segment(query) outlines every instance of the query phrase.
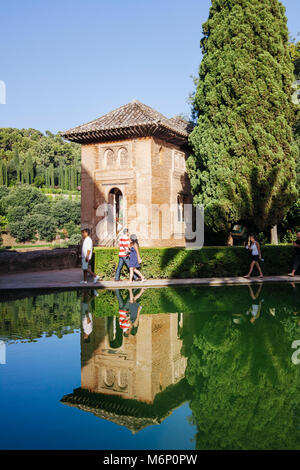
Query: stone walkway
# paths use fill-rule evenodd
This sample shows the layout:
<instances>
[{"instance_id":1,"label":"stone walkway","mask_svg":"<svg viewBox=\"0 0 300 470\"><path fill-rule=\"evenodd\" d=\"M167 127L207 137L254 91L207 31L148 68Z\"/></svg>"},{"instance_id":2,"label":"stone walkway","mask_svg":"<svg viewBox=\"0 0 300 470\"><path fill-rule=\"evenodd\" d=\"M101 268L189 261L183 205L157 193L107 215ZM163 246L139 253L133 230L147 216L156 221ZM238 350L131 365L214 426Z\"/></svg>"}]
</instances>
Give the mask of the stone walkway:
<instances>
[{"instance_id":1,"label":"stone walkway","mask_svg":"<svg viewBox=\"0 0 300 470\"><path fill-rule=\"evenodd\" d=\"M207 278L181 279L151 279L143 283L139 282L135 282L131 284L127 281L122 281L118 282L112 281L99 281L95 286L92 281L85 285L79 284L82 277L82 273L81 269L68 269L64 270L57 270L34 272L9 274L0 276L0 292L30 289L50 290L59 289L65 289L81 287L85 287L89 288L93 287L114 289L115 288L126 288L131 286L158 287L174 286L209 285L217 286L222 285L236 285L258 283L275 283L300 282L300 276L296 276L292 278L286 275L280 276L265 276L262 280L255 277L248 279L241 277Z\"/></svg>"}]
</instances>

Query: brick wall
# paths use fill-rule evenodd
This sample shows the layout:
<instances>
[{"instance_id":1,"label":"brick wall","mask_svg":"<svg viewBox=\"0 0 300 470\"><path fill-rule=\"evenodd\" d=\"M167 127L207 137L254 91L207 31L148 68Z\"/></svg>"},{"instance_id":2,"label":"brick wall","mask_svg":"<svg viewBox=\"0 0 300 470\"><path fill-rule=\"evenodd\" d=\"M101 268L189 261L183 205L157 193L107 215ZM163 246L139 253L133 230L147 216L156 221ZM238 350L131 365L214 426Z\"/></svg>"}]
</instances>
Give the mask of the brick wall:
<instances>
[{"instance_id":1,"label":"brick wall","mask_svg":"<svg viewBox=\"0 0 300 470\"><path fill-rule=\"evenodd\" d=\"M145 138L85 145L82 146L82 224L91 228L95 245L101 245L105 239L102 235L107 229L107 225L104 212L98 209L98 215L96 214L97 208L106 202L110 202L110 192L116 187L122 192L124 203L124 215L123 226L129 227L131 232L138 235L141 246L156 247L185 246L184 237L179 238L173 237L176 231L170 211L170 206L177 203L177 195L183 193L187 195L187 203L191 198L189 181L184 167L185 153L178 147L161 140L150 137ZM158 224L155 228L151 224L151 220L157 220ZM110 225L109 231L113 230Z\"/></svg>"}]
</instances>

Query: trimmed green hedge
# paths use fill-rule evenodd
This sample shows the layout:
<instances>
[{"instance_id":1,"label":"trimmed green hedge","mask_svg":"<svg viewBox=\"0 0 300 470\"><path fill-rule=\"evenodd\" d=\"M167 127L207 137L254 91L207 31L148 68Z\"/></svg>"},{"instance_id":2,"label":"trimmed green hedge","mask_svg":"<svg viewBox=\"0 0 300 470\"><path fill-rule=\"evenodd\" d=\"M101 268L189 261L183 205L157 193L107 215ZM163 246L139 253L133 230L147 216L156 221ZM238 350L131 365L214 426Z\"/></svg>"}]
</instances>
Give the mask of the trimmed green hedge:
<instances>
[{"instance_id":1,"label":"trimmed green hedge","mask_svg":"<svg viewBox=\"0 0 300 470\"><path fill-rule=\"evenodd\" d=\"M176 278L180 279L187 278L215 277L238 276L247 274L251 258L249 252L243 247L204 247L200 250L187 250L183 248L141 248L142 265L141 270L146 278ZM264 275L280 275L288 273L291 269L293 257L293 247L289 245L271 246L262 246L262 256L265 260L261 264ZM101 280L109 280L113 278L118 262L118 249L112 248L94 248L94 270L99 275ZM127 270L124 268L122 276L128 278ZM255 267L253 275L257 274Z\"/></svg>"}]
</instances>

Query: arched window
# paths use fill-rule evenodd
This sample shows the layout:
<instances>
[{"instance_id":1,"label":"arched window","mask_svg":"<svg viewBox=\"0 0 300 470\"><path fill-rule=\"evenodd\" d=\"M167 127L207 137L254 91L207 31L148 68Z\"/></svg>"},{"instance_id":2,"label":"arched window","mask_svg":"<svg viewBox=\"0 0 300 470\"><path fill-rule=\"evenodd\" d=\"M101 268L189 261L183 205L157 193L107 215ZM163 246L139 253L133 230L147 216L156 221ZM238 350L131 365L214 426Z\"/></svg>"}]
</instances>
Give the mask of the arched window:
<instances>
[{"instance_id":1,"label":"arched window","mask_svg":"<svg viewBox=\"0 0 300 470\"><path fill-rule=\"evenodd\" d=\"M124 148L120 148L118 153L119 159L119 163L120 167L127 167L129 163L128 160L128 153L127 149Z\"/></svg>"},{"instance_id":2,"label":"arched window","mask_svg":"<svg viewBox=\"0 0 300 470\"><path fill-rule=\"evenodd\" d=\"M104 159L105 163L105 167L110 168L112 168L116 166L116 156L112 149L107 149L105 152L104 156L106 157Z\"/></svg>"}]
</instances>

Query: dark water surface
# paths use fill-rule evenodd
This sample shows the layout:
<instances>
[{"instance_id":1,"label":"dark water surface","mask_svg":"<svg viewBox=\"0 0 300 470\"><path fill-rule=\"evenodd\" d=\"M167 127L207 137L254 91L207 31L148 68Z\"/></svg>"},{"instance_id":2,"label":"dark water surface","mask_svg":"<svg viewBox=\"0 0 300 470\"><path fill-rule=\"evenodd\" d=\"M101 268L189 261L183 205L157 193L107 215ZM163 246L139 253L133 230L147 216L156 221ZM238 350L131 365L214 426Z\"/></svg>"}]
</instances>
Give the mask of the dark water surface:
<instances>
[{"instance_id":1,"label":"dark water surface","mask_svg":"<svg viewBox=\"0 0 300 470\"><path fill-rule=\"evenodd\" d=\"M87 290L62 292L13 300L2 300L0 306L0 449L271 449L300 449L300 284L285 285L243 286L121 290Z\"/></svg>"}]
</instances>

